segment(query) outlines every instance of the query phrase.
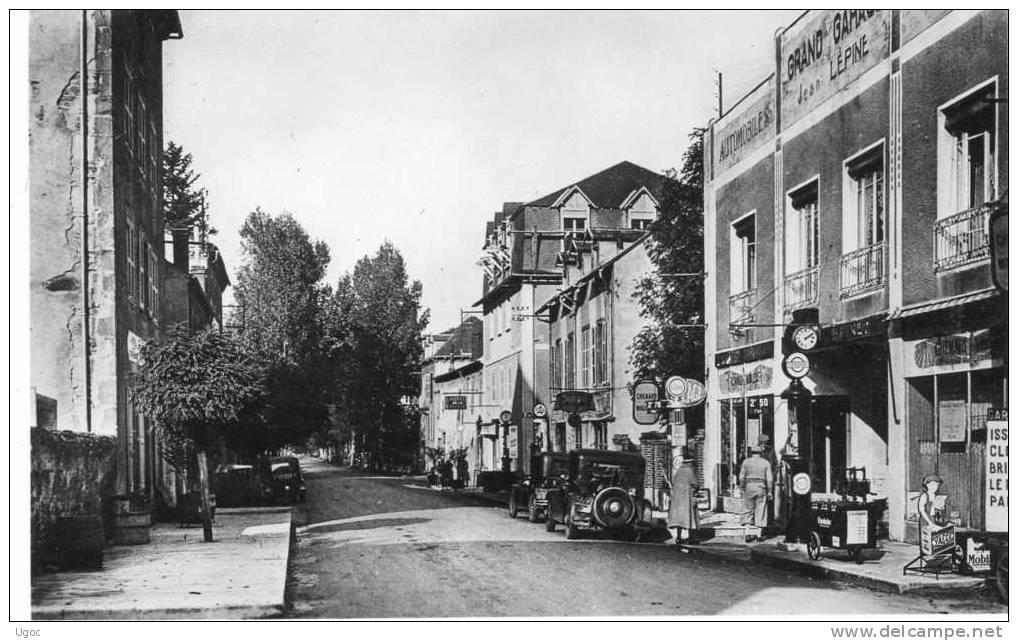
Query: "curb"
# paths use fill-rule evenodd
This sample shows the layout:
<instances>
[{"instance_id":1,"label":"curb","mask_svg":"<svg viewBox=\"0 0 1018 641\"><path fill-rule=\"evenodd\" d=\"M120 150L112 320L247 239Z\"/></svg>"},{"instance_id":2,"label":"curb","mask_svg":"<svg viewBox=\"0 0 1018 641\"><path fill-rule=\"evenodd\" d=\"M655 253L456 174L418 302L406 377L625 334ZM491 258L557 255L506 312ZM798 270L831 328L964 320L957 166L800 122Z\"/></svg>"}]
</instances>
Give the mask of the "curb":
<instances>
[{"instance_id":1,"label":"curb","mask_svg":"<svg viewBox=\"0 0 1018 641\"><path fill-rule=\"evenodd\" d=\"M939 595L974 589L983 585L986 580L975 577L948 576L932 583L913 580L903 576L898 580L864 575L786 556L781 552L762 551L755 547L750 549L750 560L757 564L789 570L808 577L840 580L877 591L894 594Z\"/></svg>"}]
</instances>

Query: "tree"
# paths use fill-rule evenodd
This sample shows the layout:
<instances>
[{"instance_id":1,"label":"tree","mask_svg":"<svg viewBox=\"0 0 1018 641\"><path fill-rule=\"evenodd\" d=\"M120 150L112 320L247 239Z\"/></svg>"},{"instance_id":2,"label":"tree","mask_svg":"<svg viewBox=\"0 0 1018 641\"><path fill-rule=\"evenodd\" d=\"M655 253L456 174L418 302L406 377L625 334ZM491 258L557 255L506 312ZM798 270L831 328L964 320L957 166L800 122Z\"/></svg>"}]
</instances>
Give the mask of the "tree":
<instances>
[{"instance_id":1,"label":"tree","mask_svg":"<svg viewBox=\"0 0 1018 641\"><path fill-rule=\"evenodd\" d=\"M702 380L704 372L703 224L703 128L696 128L688 135L691 143L683 155L681 171L669 170L665 174L674 180L666 181L658 220L651 224L648 251L658 273L639 282L635 296L639 303L642 316L652 322L645 325L632 341L631 360L638 376L661 380L669 375L676 374Z\"/></svg>"},{"instance_id":2,"label":"tree","mask_svg":"<svg viewBox=\"0 0 1018 641\"><path fill-rule=\"evenodd\" d=\"M163 189L163 209L165 226L169 229L185 229L196 228L202 238L216 234L217 230L209 225L206 203L207 199L207 191L197 186L197 182L201 175L192 170L193 159L191 153L185 153L181 146L169 140L163 155L162 175Z\"/></svg>"},{"instance_id":3,"label":"tree","mask_svg":"<svg viewBox=\"0 0 1018 641\"><path fill-rule=\"evenodd\" d=\"M398 455L416 447L416 435L410 426L416 422L408 417L404 398L418 395L420 377L416 375L423 352L421 338L428 321L429 312L420 308L422 286L419 281L409 281L403 257L391 243L386 240L374 256L365 256L357 262L353 271L340 278L334 294L334 309L338 310L344 323L344 348L346 371L342 379L344 404L354 433L352 444L355 450L371 455L377 466L391 461Z\"/></svg>"},{"instance_id":4,"label":"tree","mask_svg":"<svg viewBox=\"0 0 1018 641\"><path fill-rule=\"evenodd\" d=\"M244 443L247 454L259 454L289 444L299 444L325 424L332 395L333 367L331 347L325 344L327 315L332 296L328 287L321 283L330 259L327 244L312 238L289 212L274 216L257 209L248 215L240 231L244 260L237 272L235 288L236 310L232 324L238 328L238 338L246 351L266 372L265 424Z\"/></svg>"},{"instance_id":5,"label":"tree","mask_svg":"<svg viewBox=\"0 0 1018 641\"><path fill-rule=\"evenodd\" d=\"M183 326L171 328L163 340L149 343L142 351L142 363L133 380L132 401L138 411L153 418L158 426L157 434L162 442L161 452L178 453L186 446L192 446L196 452L202 500L204 541L213 541L209 494L207 451L225 440L235 440L242 429L241 418L263 394L262 372L245 354L242 347L230 335L211 330L193 333ZM169 462L177 468L181 462L170 455Z\"/></svg>"}]
</instances>

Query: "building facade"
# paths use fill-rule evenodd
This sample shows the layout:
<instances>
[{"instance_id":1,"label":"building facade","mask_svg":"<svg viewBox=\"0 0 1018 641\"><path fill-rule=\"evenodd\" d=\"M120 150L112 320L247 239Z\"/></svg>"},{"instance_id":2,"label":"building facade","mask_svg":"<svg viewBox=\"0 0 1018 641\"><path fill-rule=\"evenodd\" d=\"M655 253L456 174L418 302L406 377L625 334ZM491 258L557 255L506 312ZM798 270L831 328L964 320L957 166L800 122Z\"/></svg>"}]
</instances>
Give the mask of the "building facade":
<instances>
[{"instance_id":1,"label":"building facade","mask_svg":"<svg viewBox=\"0 0 1018 641\"><path fill-rule=\"evenodd\" d=\"M130 381L141 345L159 334L163 318L162 115L162 47L165 40L183 37L177 11L91 10L83 11L33 11L30 18L29 77L31 83L30 178L31 378L39 427L117 437L116 491L151 494L160 477L151 422L134 411L129 400Z\"/></svg>"},{"instance_id":2,"label":"building facade","mask_svg":"<svg viewBox=\"0 0 1018 641\"><path fill-rule=\"evenodd\" d=\"M747 446L766 433L781 451L799 448L809 461L813 493L833 493L846 468L864 467L876 494L887 499L890 537L913 538L914 496L925 473L944 475L953 518L960 527L982 528L982 483L965 470L982 469L987 407L1006 407L1007 300L993 288L989 268L987 217L1007 188L1007 113L1000 100L1007 96L1007 15L1001 11L827 10L807 12L775 37L775 72L710 125L705 144L705 230L708 393L706 457L713 469L706 480L721 497L738 498L735 476ZM805 351L811 367L802 382L812 395L793 429L783 392L791 381L782 371L783 351ZM788 341L786 331L803 323L818 331L798 344Z\"/></svg>"},{"instance_id":3,"label":"building facade","mask_svg":"<svg viewBox=\"0 0 1018 641\"><path fill-rule=\"evenodd\" d=\"M485 271L483 297L474 304L482 308L484 327L484 401L481 414L482 432L500 441L509 470L529 471L530 453L540 447L533 409L539 403L551 408L559 391L551 386L548 335L536 311L562 287L563 266L577 264L582 269L592 249L600 250L602 242L631 243L642 235L646 227L657 215L656 203L665 177L629 162L623 162L527 203L506 203L487 225L480 264ZM502 416L512 417L503 423Z\"/></svg>"}]
</instances>

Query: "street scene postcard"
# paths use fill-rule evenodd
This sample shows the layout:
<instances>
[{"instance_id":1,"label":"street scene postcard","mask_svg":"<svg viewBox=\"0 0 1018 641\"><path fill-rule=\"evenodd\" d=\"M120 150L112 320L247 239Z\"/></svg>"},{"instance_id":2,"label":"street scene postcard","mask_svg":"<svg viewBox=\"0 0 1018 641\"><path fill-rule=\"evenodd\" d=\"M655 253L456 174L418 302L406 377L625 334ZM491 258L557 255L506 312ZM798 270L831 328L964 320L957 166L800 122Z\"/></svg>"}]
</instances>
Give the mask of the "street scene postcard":
<instances>
[{"instance_id":1,"label":"street scene postcard","mask_svg":"<svg viewBox=\"0 0 1018 641\"><path fill-rule=\"evenodd\" d=\"M761 10L278 10L67 9L11 12L12 263L13 362L30 368L11 382L11 620L19 637L46 637L57 621L568 621L601 635L591 621L679 621L669 634L968 639L1007 637L1009 565L1008 410L1009 13L1007 9L794 9Z\"/></svg>"}]
</instances>

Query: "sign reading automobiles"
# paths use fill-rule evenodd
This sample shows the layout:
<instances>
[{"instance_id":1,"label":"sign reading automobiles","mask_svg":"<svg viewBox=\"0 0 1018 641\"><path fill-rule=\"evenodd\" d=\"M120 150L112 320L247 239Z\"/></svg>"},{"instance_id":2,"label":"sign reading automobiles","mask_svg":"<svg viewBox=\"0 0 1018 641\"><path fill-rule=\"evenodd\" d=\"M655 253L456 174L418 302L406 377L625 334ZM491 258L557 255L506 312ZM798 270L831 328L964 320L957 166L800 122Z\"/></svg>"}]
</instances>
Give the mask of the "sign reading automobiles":
<instances>
[{"instance_id":1,"label":"sign reading automobiles","mask_svg":"<svg viewBox=\"0 0 1018 641\"><path fill-rule=\"evenodd\" d=\"M723 121L719 124L714 137L715 172L721 174L736 164L775 135L775 122L774 113L775 91L773 76L767 80L743 101L745 106L740 105L724 116Z\"/></svg>"},{"instance_id":2,"label":"sign reading automobiles","mask_svg":"<svg viewBox=\"0 0 1018 641\"><path fill-rule=\"evenodd\" d=\"M781 62L780 66L781 116L782 128L787 127L855 80L872 67L887 57L889 52L891 11L887 10L845 10L811 11L801 22L790 27L781 37Z\"/></svg>"}]
</instances>

